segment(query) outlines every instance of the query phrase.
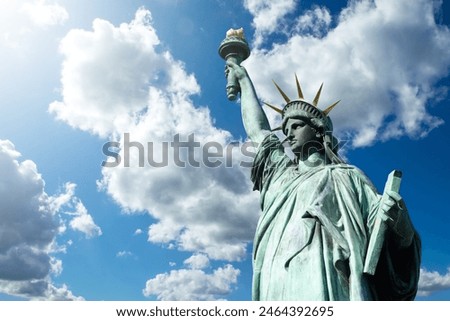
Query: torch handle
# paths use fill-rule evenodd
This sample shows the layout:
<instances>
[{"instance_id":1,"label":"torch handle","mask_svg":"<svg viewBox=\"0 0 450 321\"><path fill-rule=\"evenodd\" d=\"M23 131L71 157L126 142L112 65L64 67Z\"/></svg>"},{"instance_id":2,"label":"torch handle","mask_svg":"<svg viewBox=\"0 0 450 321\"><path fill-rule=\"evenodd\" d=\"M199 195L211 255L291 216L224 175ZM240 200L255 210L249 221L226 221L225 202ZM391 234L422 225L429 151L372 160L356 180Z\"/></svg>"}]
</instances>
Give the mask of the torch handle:
<instances>
[{"instance_id":1,"label":"torch handle","mask_svg":"<svg viewBox=\"0 0 450 321\"><path fill-rule=\"evenodd\" d=\"M228 100L232 101L236 100L238 95L240 92L240 88L239 83L232 69L228 69L227 79L227 83L226 87L227 95ZM227 62L229 61L234 62L234 63L239 65L242 61L238 55L229 55L226 60Z\"/></svg>"}]
</instances>

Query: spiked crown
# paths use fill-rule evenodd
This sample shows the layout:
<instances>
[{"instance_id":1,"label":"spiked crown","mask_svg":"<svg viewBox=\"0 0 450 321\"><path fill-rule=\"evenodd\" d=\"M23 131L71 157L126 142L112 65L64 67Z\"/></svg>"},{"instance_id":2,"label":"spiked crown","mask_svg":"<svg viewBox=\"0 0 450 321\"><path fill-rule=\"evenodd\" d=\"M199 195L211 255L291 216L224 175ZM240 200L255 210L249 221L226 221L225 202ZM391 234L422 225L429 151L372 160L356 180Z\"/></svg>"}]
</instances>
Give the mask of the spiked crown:
<instances>
[{"instance_id":1,"label":"spiked crown","mask_svg":"<svg viewBox=\"0 0 450 321\"><path fill-rule=\"evenodd\" d=\"M296 85L299 99L291 100L275 82L273 81L277 89L286 102L286 105L281 109L274 106L270 104L264 102L264 104L271 108L282 115L283 122L281 126L273 129L273 131L283 129L288 119L293 117L300 116L305 116L306 113L310 118L316 118L322 121L324 129L328 130L332 130L332 126L331 121L328 115L331 111L341 100L337 101L329 106L323 110L320 110L317 106L319 101L322 88L323 84L322 83L312 103L305 101L300 84L298 80L297 75L295 75Z\"/></svg>"}]
</instances>

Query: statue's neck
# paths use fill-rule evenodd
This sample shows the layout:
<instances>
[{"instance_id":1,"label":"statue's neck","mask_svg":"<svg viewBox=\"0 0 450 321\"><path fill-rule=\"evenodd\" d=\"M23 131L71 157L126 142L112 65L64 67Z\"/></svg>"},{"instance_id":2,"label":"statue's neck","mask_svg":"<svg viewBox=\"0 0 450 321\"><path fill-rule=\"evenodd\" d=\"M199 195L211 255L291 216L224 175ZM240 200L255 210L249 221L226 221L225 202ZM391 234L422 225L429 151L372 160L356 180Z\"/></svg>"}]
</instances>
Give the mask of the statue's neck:
<instances>
[{"instance_id":1,"label":"statue's neck","mask_svg":"<svg viewBox=\"0 0 450 321\"><path fill-rule=\"evenodd\" d=\"M301 171L307 171L313 168L326 165L327 163L327 159L323 153L319 152L315 152L308 155L296 155L296 161L298 165L298 170Z\"/></svg>"}]
</instances>

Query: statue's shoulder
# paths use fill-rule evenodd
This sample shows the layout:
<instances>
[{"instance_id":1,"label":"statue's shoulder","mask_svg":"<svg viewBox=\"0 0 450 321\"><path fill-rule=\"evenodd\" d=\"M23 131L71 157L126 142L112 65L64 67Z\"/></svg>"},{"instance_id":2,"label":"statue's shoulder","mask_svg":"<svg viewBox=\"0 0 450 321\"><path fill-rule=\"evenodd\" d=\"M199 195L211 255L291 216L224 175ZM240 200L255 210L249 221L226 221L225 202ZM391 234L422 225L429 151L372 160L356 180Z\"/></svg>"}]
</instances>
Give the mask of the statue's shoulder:
<instances>
[{"instance_id":1,"label":"statue's shoulder","mask_svg":"<svg viewBox=\"0 0 450 321\"><path fill-rule=\"evenodd\" d=\"M355 166L350 164L346 164L344 163L342 164L335 164L327 165L326 168L328 168L333 174L350 175L356 175L363 174L362 171Z\"/></svg>"},{"instance_id":2,"label":"statue's shoulder","mask_svg":"<svg viewBox=\"0 0 450 321\"><path fill-rule=\"evenodd\" d=\"M357 167L353 165L347 164L335 164L327 166L331 169L332 175L341 179L350 180L364 184L369 185L372 189L376 190L373 184L363 171Z\"/></svg>"}]
</instances>

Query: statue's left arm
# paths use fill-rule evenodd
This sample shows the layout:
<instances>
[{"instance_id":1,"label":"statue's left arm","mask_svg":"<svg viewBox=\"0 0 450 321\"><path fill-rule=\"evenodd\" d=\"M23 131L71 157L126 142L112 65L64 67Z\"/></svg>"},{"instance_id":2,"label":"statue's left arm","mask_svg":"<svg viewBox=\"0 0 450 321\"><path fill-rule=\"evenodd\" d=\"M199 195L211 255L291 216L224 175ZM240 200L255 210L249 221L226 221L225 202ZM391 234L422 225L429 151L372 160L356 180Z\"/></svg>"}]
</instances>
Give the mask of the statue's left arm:
<instances>
[{"instance_id":1,"label":"statue's left arm","mask_svg":"<svg viewBox=\"0 0 450 321\"><path fill-rule=\"evenodd\" d=\"M388 191L389 198L382 204L380 204L381 208L382 217L384 217L385 224L387 225L391 232L396 235L395 241L399 247L399 248L403 248L409 246L413 240L415 233L406 205L399 193L392 191Z\"/></svg>"},{"instance_id":2,"label":"statue's left arm","mask_svg":"<svg viewBox=\"0 0 450 321\"><path fill-rule=\"evenodd\" d=\"M375 275L367 277L372 279L372 286L376 300L413 300L416 295L420 271L421 251L421 242L418 234L414 228L412 223L405 203L402 198L397 192L388 192L389 198L384 202L378 205L381 209L387 229L383 242L383 246Z\"/></svg>"}]
</instances>

